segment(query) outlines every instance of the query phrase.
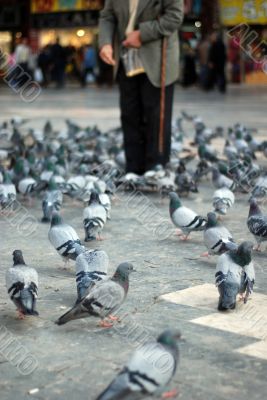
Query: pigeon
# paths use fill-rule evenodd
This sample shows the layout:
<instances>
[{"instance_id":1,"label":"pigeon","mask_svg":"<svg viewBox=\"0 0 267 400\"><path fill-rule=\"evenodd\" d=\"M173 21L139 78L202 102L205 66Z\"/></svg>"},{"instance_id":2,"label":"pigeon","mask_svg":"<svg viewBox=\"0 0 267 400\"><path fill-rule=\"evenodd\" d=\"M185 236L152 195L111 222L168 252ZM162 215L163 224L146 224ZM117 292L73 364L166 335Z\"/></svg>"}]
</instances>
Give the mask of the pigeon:
<instances>
[{"instance_id":1,"label":"pigeon","mask_svg":"<svg viewBox=\"0 0 267 400\"><path fill-rule=\"evenodd\" d=\"M251 198L250 203L250 208L248 217L247 221L247 225L249 230L253 235L256 240L257 244L256 250L260 252L260 247L262 242L267 240L267 215L263 215L259 207L255 198Z\"/></svg>"},{"instance_id":2,"label":"pigeon","mask_svg":"<svg viewBox=\"0 0 267 400\"><path fill-rule=\"evenodd\" d=\"M230 309L235 309L236 305L236 298L239 293L246 304L249 295L252 293L253 287L255 280L255 273L251 255L253 243L249 242L243 242L235 249L228 251L219 257L218 259L215 276L216 282L216 286L218 287L219 295L218 311L224 311ZM245 292L245 298L243 296Z\"/></svg>"},{"instance_id":3,"label":"pigeon","mask_svg":"<svg viewBox=\"0 0 267 400\"><path fill-rule=\"evenodd\" d=\"M100 193L99 196L100 201L104 208L105 208L107 216L108 221L109 220L111 219L111 214L110 216L111 210L111 203L109 195L106 193Z\"/></svg>"},{"instance_id":4,"label":"pigeon","mask_svg":"<svg viewBox=\"0 0 267 400\"><path fill-rule=\"evenodd\" d=\"M234 183L231 179L224 175L220 173L218 169L216 167L212 167L212 180L214 187L219 189L225 187L229 189L233 189L234 185Z\"/></svg>"},{"instance_id":5,"label":"pigeon","mask_svg":"<svg viewBox=\"0 0 267 400\"><path fill-rule=\"evenodd\" d=\"M107 220L107 212L104 206L101 204L99 196L96 191L92 191L88 204L88 206L84 209L83 216L83 222L85 233L85 241L96 240L98 234L100 239L100 234Z\"/></svg>"},{"instance_id":6,"label":"pigeon","mask_svg":"<svg viewBox=\"0 0 267 400\"><path fill-rule=\"evenodd\" d=\"M77 249L79 244L81 247L81 242L75 230L69 225L63 222L62 218L58 212L54 211L52 214L51 224L50 229L48 233L48 238L50 242L56 250L66 261L69 259L75 260L78 255Z\"/></svg>"},{"instance_id":7,"label":"pigeon","mask_svg":"<svg viewBox=\"0 0 267 400\"><path fill-rule=\"evenodd\" d=\"M202 217L197 214L192 210L182 205L181 200L175 192L171 192L169 195L170 199L169 208L170 216L173 224L181 230L183 234L182 240L187 240L188 237L191 231L201 231L205 229L206 223L206 219Z\"/></svg>"},{"instance_id":8,"label":"pigeon","mask_svg":"<svg viewBox=\"0 0 267 400\"><path fill-rule=\"evenodd\" d=\"M132 263L125 262L120 264L112 278L105 280L103 280L96 284L84 298L75 306L56 321L57 325L62 325L74 319L78 319L92 316L101 318L100 327L112 327L112 323L106 320L107 316L111 320L119 318L111 316L113 312L119 309L119 308L126 298L129 286L129 274L134 271Z\"/></svg>"},{"instance_id":9,"label":"pigeon","mask_svg":"<svg viewBox=\"0 0 267 400\"><path fill-rule=\"evenodd\" d=\"M13 253L13 266L8 269L6 273L6 286L11 300L13 301L17 308L20 320L22 319L27 315L31 315L36 316L39 314L36 310L36 301L38 293L38 275L35 269L26 265L24 260L23 255L21 250L15 250Z\"/></svg>"},{"instance_id":10,"label":"pigeon","mask_svg":"<svg viewBox=\"0 0 267 400\"><path fill-rule=\"evenodd\" d=\"M250 199L254 197L255 199L256 197L258 201L261 201L266 197L267 193L267 173L265 172L262 177L261 175L256 182L254 187L252 190Z\"/></svg>"},{"instance_id":11,"label":"pigeon","mask_svg":"<svg viewBox=\"0 0 267 400\"><path fill-rule=\"evenodd\" d=\"M226 140L224 148L224 152L223 152L225 156L226 156L228 160L233 159L234 159L238 156L238 152L235 146L231 145L229 141L230 140Z\"/></svg>"},{"instance_id":12,"label":"pigeon","mask_svg":"<svg viewBox=\"0 0 267 400\"><path fill-rule=\"evenodd\" d=\"M218 161L217 152L211 145L200 144L200 145L198 148L198 154L200 159L204 159L207 161L213 162L217 162Z\"/></svg>"},{"instance_id":13,"label":"pigeon","mask_svg":"<svg viewBox=\"0 0 267 400\"><path fill-rule=\"evenodd\" d=\"M174 330L164 330L158 337L156 341L148 341L136 350L129 361L105 390L98 396L96 400L136 400L144 398L148 396L158 395L162 394L169 383L175 374L179 358L178 341L181 337L180 331ZM163 397L173 397L178 394L175 389L173 392L164 393ZM164 367L155 361L161 359L167 360Z\"/></svg>"},{"instance_id":14,"label":"pigeon","mask_svg":"<svg viewBox=\"0 0 267 400\"><path fill-rule=\"evenodd\" d=\"M217 190L216 190L213 195L213 203L214 211L222 215L226 215L229 208L233 206L235 201L235 197L232 191L225 187L222 188Z\"/></svg>"},{"instance_id":15,"label":"pigeon","mask_svg":"<svg viewBox=\"0 0 267 400\"><path fill-rule=\"evenodd\" d=\"M37 182L34 178L30 177L26 177L19 181L18 186L18 190L21 194L26 195L31 193L35 190L37 186Z\"/></svg>"},{"instance_id":16,"label":"pigeon","mask_svg":"<svg viewBox=\"0 0 267 400\"><path fill-rule=\"evenodd\" d=\"M249 147L247 143L242 137L242 132L238 130L236 133L236 141L235 139L234 144L239 154L244 154L248 149L249 151Z\"/></svg>"},{"instance_id":17,"label":"pigeon","mask_svg":"<svg viewBox=\"0 0 267 400\"><path fill-rule=\"evenodd\" d=\"M97 250L89 250L83 251L77 256L76 261L76 273L77 295L77 302L81 301L81 300L97 282L102 280L106 278L107 276L109 261L108 255L105 251L96 249Z\"/></svg>"},{"instance_id":18,"label":"pigeon","mask_svg":"<svg viewBox=\"0 0 267 400\"><path fill-rule=\"evenodd\" d=\"M186 169L184 162L180 161L179 165L176 172L175 182L178 188L177 190L179 194L180 195L184 194L184 195L188 196L189 192L197 193L198 191L197 185L193 177Z\"/></svg>"},{"instance_id":19,"label":"pigeon","mask_svg":"<svg viewBox=\"0 0 267 400\"><path fill-rule=\"evenodd\" d=\"M0 211L3 209L8 209L12 210L16 199L16 188L14 184L12 182L11 178L8 173L4 170L3 177L3 183L0 184Z\"/></svg>"},{"instance_id":20,"label":"pigeon","mask_svg":"<svg viewBox=\"0 0 267 400\"><path fill-rule=\"evenodd\" d=\"M43 199L42 204L43 215L42 222L50 222L52 217L53 210L60 211L62 205L63 199L63 195L61 191L57 189L57 185L55 181L51 178L48 185L48 189L45 194Z\"/></svg>"},{"instance_id":21,"label":"pigeon","mask_svg":"<svg viewBox=\"0 0 267 400\"><path fill-rule=\"evenodd\" d=\"M208 220L203 233L204 243L208 249L208 253L203 253L202 257L203 256L214 255L219 255L230 249L235 248L234 240L227 228L226 228L218 222L216 214L210 211L207 215Z\"/></svg>"}]
</instances>

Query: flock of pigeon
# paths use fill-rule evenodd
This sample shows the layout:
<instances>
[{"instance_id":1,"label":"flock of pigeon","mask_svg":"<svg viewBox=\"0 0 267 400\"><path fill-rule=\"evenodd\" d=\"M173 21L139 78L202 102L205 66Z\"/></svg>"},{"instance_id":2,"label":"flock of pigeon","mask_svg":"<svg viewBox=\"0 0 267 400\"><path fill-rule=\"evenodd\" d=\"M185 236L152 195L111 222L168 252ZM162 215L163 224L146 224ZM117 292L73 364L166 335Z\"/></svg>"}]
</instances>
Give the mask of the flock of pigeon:
<instances>
[{"instance_id":1,"label":"flock of pigeon","mask_svg":"<svg viewBox=\"0 0 267 400\"><path fill-rule=\"evenodd\" d=\"M48 239L57 252L65 261L74 260L76 269L77 299L73 307L56 321L59 326L75 319L93 316L99 318L101 327L112 327L119 317L116 313L126 298L129 286L129 276L135 270L130 262L121 263L112 277L108 276L109 257L104 250L87 249L72 226L63 221L60 211L64 203L64 197L69 196L84 203L83 224L86 242L101 239L102 230L111 216L111 201L117 190L131 190L154 191L170 198L169 209L172 222L178 229L182 240L187 240L191 232L201 231L208 251L201 256L218 255L215 279L219 294L218 311L224 311L235 308L238 294L245 304L253 290L255 274L252 258L253 242L236 243L231 233L221 222L222 218L235 203L235 195L239 193L248 194L250 204L247 225L257 242L256 250L260 249L261 242L267 239L267 216L262 213L258 204L267 197L267 174L257 161L261 153L267 157L267 142L255 140L254 130L238 124L225 131L221 126L213 130L207 128L201 118L183 113L173 124L171 160L164 168L160 165L140 176L133 173L123 173L125 162L122 133L120 128L103 133L96 127L82 128L70 120L66 120L66 129L56 132L48 121L42 130L26 128L26 121L16 117L0 126L0 210L2 215L16 212L18 200L31 202L33 198L39 199L42 205L43 215L39 223L50 223ZM163 332L154 343L146 343L135 352L129 362L103 393L98 396L99 400L136 399L162 392L175 373L178 359L178 341L181 333L172 328ZM30 315L37 315L38 275L36 270L26 265L21 250L14 250L13 255L13 266L8 269L6 275L6 284L9 296L16 306L20 318ZM197 192L200 182L210 178L215 190L212 200L213 211L203 217L182 204L181 198ZM153 348L153 358L168 354L169 368L165 371L152 367L148 355ZM219 154L210 142L219 137L225 139L223 154ZM194 141L185 146L185 139L188 134L184 128L185 121L195 132ZM165 398L175 394L165 393Z\"/></svg>"}]
</instances>

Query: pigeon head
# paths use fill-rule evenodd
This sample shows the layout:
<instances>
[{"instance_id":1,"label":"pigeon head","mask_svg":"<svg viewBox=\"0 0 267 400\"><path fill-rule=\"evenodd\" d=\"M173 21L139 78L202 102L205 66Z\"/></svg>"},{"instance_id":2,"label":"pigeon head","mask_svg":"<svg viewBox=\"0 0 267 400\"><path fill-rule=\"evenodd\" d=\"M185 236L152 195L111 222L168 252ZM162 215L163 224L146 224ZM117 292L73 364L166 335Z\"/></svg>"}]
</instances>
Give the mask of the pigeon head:
<instances>
[{"instance_id":1,"label":"pigeon head","mask_svg":"<svg viewBox=\"0 0 267 400\"><path fill-rule=\"evenodd\" d=\"M250 205L249 215L248 217L255 215L260 215L261 213L261 211L257 203L257 200L253 197L251 197L249 201Z\"/></svg>"},{"instance_id":2,"label":"pigeon head","mask_svg":"<svg viewBox=\"0 0 267 400\"><path fill-rule=\"evenodd\" d=\"M55 211L53 211L52 216L51 222L51 226L54 226L59 225L63 223L63 220L59 213Z\"/></svg>"},{"instance_id":3,"label":"pigeon head","mask_svg":"<svg viewBox=\"0 0 267 400\"><path fill-rule=\"evenodd\" d=\"M207 215L208 221L206 227L206 228L210 228L214 227L218 225L218 221L217 218L216 213L212 212L209 212Z\"/></svg>"},{"instance_id":4,"label":"pigeon head","mask_svg":"<svg viewBox=\"0 0 267 400\"><path fill-rule=\"evenodd\" d=\"M181 200L180 199L178 195L174 192L170 192L169 195L170 199L170 203L169 208L171 216L173 212L178 208L182 206Z\"/></svg>"},{"instance_id":5,"label":"pigeon head","mask_svg":"<svg viewBox=\"0 0 267 400\"><path fill-rule=\"evenodd\" d=\"M243 267L244 267L250 263L252 259L251 255L253 248L253 243L249 241L245 241L240 244L236 250L234 250L230 251L230 257L232 258L234 262Z\"/></svg>"},{"instance_id":6,"label":"pigeon head","mask_svg":"<svg viewBox=\"0 0 267 400\"><path fill-rule=\"evenodd\" d=\"M13 260L14 266L21 264L25 265L25 260L24 262L22 251L20 250L14 250L12 254L13 256Z\"/></svg>"},{"instance_id":7,"label":"pigeon head","mask_svg":"<svg viewBox=\"0 0 267 400\"><path fill-rule=\"evenodd\" d=\"M113 277L113 280L117 281L117 282L122 284L124 287L124 283L126 283L128 287L128 281L130 273L134 272L135 271L133 266L132 264L128 262L120 263Z\"/></svg>"},{"instance_id":8,"label":"pigeon head","mask_svg":"<svg viewBox=\"0 0 267 400\"><path fill-rule=\"evenodd\" d=\"M88 203L89 205L93 203L99 203L100 205L100 201L98 192L95 190L94 189L91 193L90 198Z\"/></svg>"},{"instance_id":9,"label":"pigeon head","mask_svg":"<svg viewBox=\"0 0 267 400\"><path fill-rule=\"evenodd\" d=\"M168 346L173 348L177 348L177 341L181 339L181 334L179 330L173 329L167 329L161 333L157 339L157 342L165 346Z\"/></svg>"}]
</instances>

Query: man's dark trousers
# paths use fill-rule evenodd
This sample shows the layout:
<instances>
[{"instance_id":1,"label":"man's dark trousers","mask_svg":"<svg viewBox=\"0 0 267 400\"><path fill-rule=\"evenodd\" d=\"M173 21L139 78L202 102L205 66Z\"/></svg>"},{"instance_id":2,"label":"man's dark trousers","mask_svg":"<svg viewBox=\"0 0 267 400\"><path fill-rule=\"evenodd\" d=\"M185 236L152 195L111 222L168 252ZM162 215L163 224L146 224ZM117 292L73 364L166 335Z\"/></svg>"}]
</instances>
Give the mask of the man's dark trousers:
<instances>
[{"instance_id":1,"label":"man's dark trousers","mask_svg":"<svg viewBox=\"0 0 267 400\"><path fill-rule=\"evenodd\" d=\"M160 111L160 97L161 89L153 86L145 73L131 77L126 76L122 65L121 64L118 73L118 80L120 91L121 122L124 135L124 142L126 157L126 171L141 174L159 164L165 165L169 160L171 141L171 127L174 84L167 86L165 94L165 115L164 138L164 150L162 155L159 151L159 133Z\"/></svg>"}]
</instances>

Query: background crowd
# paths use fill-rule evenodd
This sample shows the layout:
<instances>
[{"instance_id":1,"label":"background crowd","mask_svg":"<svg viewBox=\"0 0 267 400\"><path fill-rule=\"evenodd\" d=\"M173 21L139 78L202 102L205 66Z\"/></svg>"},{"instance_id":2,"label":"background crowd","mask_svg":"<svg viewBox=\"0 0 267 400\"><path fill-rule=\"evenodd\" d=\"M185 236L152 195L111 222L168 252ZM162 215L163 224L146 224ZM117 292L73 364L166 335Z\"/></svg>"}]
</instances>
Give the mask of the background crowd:
<instances>
[{"instance_id":1,"label":"background crowd","mask_svg":"<svg viewBox=\"0 0 267 400\"><path fill-rule=\"evenodd\" d=\"M65 83L73 81L85 88L88 84L112 86L113 72L112 68L101 60L98 54L98 50L96 44L89 43L80 47L76 47L70 44L66 46L61 45L59 37L54 43L47 44L36 54L31 51L27 38L22 38L18 42L15 48L14 53L10 55L10 64L16 63L22 66L23 70L29 74L44 87L53 86L60 88L64 87ZM212 32L199 39L189 40L181 40L181 71L179 81L184 88L194 85L196 85L206 91L216 88L223 94L226 90L227 81L240 83L240 47L235 40L229 40L226 47L224 37L218 32ZM256 69L252 60L248 58L245 63L245 68L246 72Z\"/></svg>"},{"instance_id":2,"label":"background crowd","mask_svg":"<svg viewBox=\"0 0 267 400\"><path fill-rule=\"evenodd\" d=\"M66 46L62 46L59 38L53 43L47 45L42 48L38 54L33 54L26 38L22 38L16 46L13 54L10 55L9 63L12 64L16 63L35 80L39 82L44 87L51 85L55 85L59 89L65 86L66 81L77 81L83 88L89 83L94 83L98 85L112 85L113 73L111 67L104 64L99 57L96 47L90 44L77 48L71 45Z\"/></svg>"}]
</instances>

